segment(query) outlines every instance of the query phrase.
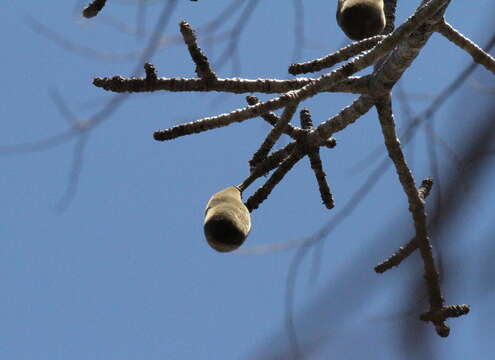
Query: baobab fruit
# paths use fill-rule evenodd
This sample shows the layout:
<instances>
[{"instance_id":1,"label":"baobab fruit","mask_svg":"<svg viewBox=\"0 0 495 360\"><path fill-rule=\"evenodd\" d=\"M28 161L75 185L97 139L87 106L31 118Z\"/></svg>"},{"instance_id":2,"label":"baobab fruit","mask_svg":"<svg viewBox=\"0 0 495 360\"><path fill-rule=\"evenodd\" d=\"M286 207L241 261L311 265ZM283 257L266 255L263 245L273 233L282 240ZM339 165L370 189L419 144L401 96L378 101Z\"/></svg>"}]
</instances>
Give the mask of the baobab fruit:
<instances>
[{"instance_id":1,"label":"baobab fruit","mask_svg":"<svg viewBox=\"0 0 495 360\"><path fill-rule=\"evenodd\" d=\"M211 197L207 204L205 212L204 229L205 236L209 245L216 250L220 252L229 252L234 250L241 246L250 232L251 226L251 220L249 211L242 201L241 192L237 187L232 186L218 192Z\"/></svg>"},{"instance_id":2,"label":"baobab fruit","mask_svg":"<svg viewBox=\"0 0 495 360\"><path fill-rule=\"evenodd\" d=\"M336 16L338 24L349 38L353 40L360 40L380 34L384 30L386 22L384 11L384 4L383 0L338 0L338 4Z\"/></svg>"}]
</instances>

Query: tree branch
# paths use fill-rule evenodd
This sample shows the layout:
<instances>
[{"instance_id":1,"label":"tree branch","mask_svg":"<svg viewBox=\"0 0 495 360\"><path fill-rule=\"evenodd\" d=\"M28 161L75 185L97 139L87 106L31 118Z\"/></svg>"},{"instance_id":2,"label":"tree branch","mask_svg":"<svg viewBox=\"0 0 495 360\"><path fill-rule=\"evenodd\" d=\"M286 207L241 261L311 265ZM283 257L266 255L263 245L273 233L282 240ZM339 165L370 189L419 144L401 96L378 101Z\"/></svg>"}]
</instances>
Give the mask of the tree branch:
<instances>
[{"instance_id":1,"label":"tree branch","mask_svg":"<svg viewBox=\"0 0 495 360\"><path fill-rule=\"evenodd\" d=\"M491 55L484 51L476 44L462 34L456 29L446 22L442 21L437 27L437 31L446 38L465 51L472 57L475 62L479 64L484 66L487 70L495 74L495 59Z\"/></svg>"}]
</instances>

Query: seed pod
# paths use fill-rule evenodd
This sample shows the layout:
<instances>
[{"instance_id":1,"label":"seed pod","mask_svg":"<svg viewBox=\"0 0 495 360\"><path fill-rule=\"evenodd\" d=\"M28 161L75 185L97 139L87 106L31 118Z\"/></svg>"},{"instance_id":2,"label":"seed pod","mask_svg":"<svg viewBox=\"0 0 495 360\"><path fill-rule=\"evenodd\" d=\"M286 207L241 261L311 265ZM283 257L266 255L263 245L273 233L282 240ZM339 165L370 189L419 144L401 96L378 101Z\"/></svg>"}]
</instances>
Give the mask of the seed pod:
<instances>
[{"instance_id":1,"label":"seed pod","mask_svg":"<svg viewBox=\"0 0 495 360\"><path fill-rule=\"evenodd\" d=\"M242 201L240 191L236 186L231 186L213 195L208 202L205 212L204 229L205 236L210 246L220 252L230 252L240 247L250 232L251 226L251 220L249 211Z\"/></svg>"},{"instance_id":2,"label":"seed pod","mask_svg":"<svg viewBox=\"0 0 495 360\"><path fill-rule=\"evenodd\" d=\"M338 0L337 15L336 13L337 22L347 36L351 39L356 40L360 40L380 34L384 30L386 22L384 11L384 5L383 0Z\"/></svg>"}]
</instances>

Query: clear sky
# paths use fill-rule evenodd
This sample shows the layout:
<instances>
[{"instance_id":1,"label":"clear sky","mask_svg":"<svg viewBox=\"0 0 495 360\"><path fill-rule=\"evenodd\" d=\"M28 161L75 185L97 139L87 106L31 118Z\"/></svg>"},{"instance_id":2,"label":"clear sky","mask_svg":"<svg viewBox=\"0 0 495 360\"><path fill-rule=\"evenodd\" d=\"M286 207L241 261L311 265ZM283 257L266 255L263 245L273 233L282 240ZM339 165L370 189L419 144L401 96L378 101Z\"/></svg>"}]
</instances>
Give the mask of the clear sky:
<instances>
[{"instance_id":1,"label":"clear sky","mask_svg":"<svg viewBox=\"0 0 495 360\"><path fill-rule=\"evenodd\" d=\"M80 17L81 1L0 1L0 27L2 42L2 84L0 88L1 201L0 240L0 358L15 360L114 360L291 358L287 324L288 272L297 250L261 251L259 246L304 238L324 226L349 200L384 156L359 163L383 141L374 110L337 136L337 148L322 151L322 159L336 203L334 211L323 208L308 160L300 162L252 216L253 230L240 251L229 254L218 254L205 243L202 227L204 208L211 194L242 181L248 174L248 161L270 128L259 118L217 130L160 143L153 141L153 131L246 106L244 95L171 93L131 94L114 112L91 131L88 137L62 137L58 145L20 154L5 154L5 146L27 143L63 133L70 126L52 99L56 93L82 122L102 109L115 96L91 85L95 76L130 75L143 64L140 56L164 7L164 1L146 1L143 7L135 0L110 0L100 16L90 20ZM389 168L352 214L325 238L325 245L311 250L298 267L293 296L293 323L303 354L309 359L489 359L493 353L493 290L486 284L493 270L493 170L488 160L483 180L473 188L459 187L469 193L469 202L442 241L443 285L447 303L471 303L473 310L468 316L450 321L452 332L448 340L437 337L432 327L416 319L425 309L419 257L417 253L402 266L381 276L371 268L412 237L412 226L405 199L395 173ZM304 46L293 50L297 42L293 0L259 1L250 16L242 13L248 1L243 1L211 31L204 26L235 1L182 1L171 15L163 34L164 43L150 59L160 76L195 77L194 67L179 37L178 22L184 19L198 29L200 42L221 77L266 78L289 78L286 68L292 61L319 58L347 43L335 22L336 1L304 1ZM435 144L442 181L455 171L469 172L469 165L456 160L455 154L476 131L476 118L493 98L493 74L479 68L435 115ZM470 62L470 57L436 34L401 83L416 114ZM482 46L493 32L494 1L452 1L446 20ZM325 93L302 104L312 110L315 125L325 120L351 102L355 96ZM407 156L418 181L432 174L424 128L420 128L413 146L408 147ZM237 42L238 51L223 63L219 61L240 19L248 21ZM402 22L420 1L398 0L398 22ZM77 186L71 189L71 168L82 160ZM397 99L397 122L400 130L405 127L406 115ZM73 198L65 203L67 187Z\"/></svg>"}]
</instances>

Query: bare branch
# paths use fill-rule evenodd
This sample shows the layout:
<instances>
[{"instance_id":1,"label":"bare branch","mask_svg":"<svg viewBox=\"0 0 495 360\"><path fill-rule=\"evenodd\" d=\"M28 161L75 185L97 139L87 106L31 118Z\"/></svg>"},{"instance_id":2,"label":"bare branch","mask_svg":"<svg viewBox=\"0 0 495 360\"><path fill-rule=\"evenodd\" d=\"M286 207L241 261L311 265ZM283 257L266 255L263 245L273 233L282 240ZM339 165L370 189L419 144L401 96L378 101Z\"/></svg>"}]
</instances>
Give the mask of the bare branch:
<instances>
[{"instance_id":1,"label":"bare branch","mask_svg":"<svg viewBox=\"0 0 495 360\"><path fill-rule=\"evenodd\" d=\"M380 92L384 95L386 95L412 63L428 40L433 32L437 23L441 20L445 10L444 6L450 1L445 1L444 5L438 7L438 9L426 18L423 23L419 26L401 43L393 50L389 56L376 66L373 78L370 83L370 90L377 96ZM425 5L417 10L415 14L419 13L421 9L425 8L431 5L434 1L430 1ZM402 25L391 34L394 34L405 25Z\"/></svg>"},{"instance_id":2,"label":"bare branch","mask_svg":"<svg viewBox=\"0 0 495 360\"><path fill-rule=\"evenodd\" d=\"M457 45L459 47L467 52L473 59L477 63L482 65L489 71L495 74L495 59L491 55L484 51L477 45L458 31L449 24L444 21L437 26L437 31L450 41Z\"/></svg>"},{"instance_id":3,"label":"bare branch","mask_svg":"<svg viewBox=\"0 0 495 360\"><path fill-rule=\"evenodd\" d=\"M287 173L304 155L295 149L290 156L283 161L278 168L270 177L264 185L262 186L247 200L246 205L250 212L258 208L261 203L267 198L273 189L283 178Z\"/></svg>"},{"instance_id":4,"label":"bare branch","mask_svg":"<svg viewBox=\"0 0 495 360\"><path fill-rule=\"evenodd\" d=\"M241 184L237 186L242 192L257 179L265 175L272 170L278 167L284 159L286 159L294 150L296 146L296 142L291 142L284 147L276 151L271 154L260 163L258 163L256 167L252 169L251 173Z\"/></svg>"},{"instance_id":5,"label":"bare branch","mask_svg":"<svg viewBox=\"0 0 495 360\"><path fill-rule=\"evenodd\" d=\"M291 124L289 122L283 130L284 134L285 133L295 140L297 138L297 134L302 130L300 129ZM274 113L273 112L269 112L260 116L267 122L273 126L275 126L278 121L279 121L279 117ZM246 95L246 101L247 101L249 105L254 105L260 102L258 98L254 96L250 95Z\"/></svg>"},{"instance_id":6,"label":"bare branch","mask_svg":"<svg viewBox=\"0 0 495 360\"><path fill-rule=\"evenodd\" d=\"M352 103L352 104L346 107L337 115L327 120L318 126L315 130L319 135L322 139L326 139L336 132L340 131L344 129L349 125L353 123L360 117L367 112L373 105L373 100L365 96L361 96Z\"/></svg>"},{"instance_id":7,"label":"bare branch","mask_svg":"<svg viewBox=\"0 0 495 360\"><path fill-rule=\"evenodd\" d=\"M265 159L267 155L271 150L274 145L278 140L297 109L298 103L289 103L285 109L282 115L269 133L260 147L254 154L249 162L251 168L254 168L257 164Z\"/></svg>"},{"instance_id":8,"label":"bare branch","mask_svg":"<svg viewBox=\"0 0 495 360\"><path fill-rule=\"evenodd\" d=\"M373 37L372 37L355 42L337 51L322 58L317 59L302 63L290 65L288 72L293 75L295 75L312 72L316 72L333 66L340 62L348 60L348 59L374 47L378 43L386 37L382 35L378 35Z\"/></svg>"},{"instance_id":9,"label":"bare branch","mask_svg":"<svg viewBox=\"0 0 495 360\"><path fill-rule=\"evenodd\" d=\"M387 34L393 31L395 27L395 16L396 10L397 0L384 0L384 9L386 20L386 25L383 34Z\"/></svg>"},{"instance_id":10,"label":"bare branch","mask_svg":"<svg viewBox=\"0 0 495 360\"><path fill-rule=\"evenodd\" d=\"M196 72L198 76L202 79L206 81L212 81L216 80L216 76L211 68L207 57L203 54L201 49L199 48L194 30L191 27L185 20L180 23L180 30L182 34L184 41L188 47L188 49L192 59L196 65Z\"/></svg>"},{"instance_id":11,"label":"bare branch","mask_svg":"<svg viewBox=\"0 0 495 360\"><path fill-rule=\"evenodd\" d=\"M242 94L241 93L257 92L270 94L273 93L281 93L302 88L315 80L308 78L301 78L289 80L265 79L258 79L254 80L234 78L219 78L213 82L207 82L200 78L158 78L154 83L148 83L145 78L127 78L120 76L115 76L110 78L102 78L98 77L93 80L93 84L108 91L117 92L150 92L162 90L176 92L190 92L195 91L199 92L212 91L217 91ZM325 90L331 92L357 92L352 87L352 81L360 78L350 78L350 82L337 84Z\"/></svg>"},{"instance_id":12,"label":"bare branch","mask_svg":"<svg viewBox=\"0 0 495 360\"><path fill-rule=\"evenodd\" d=\"M303 109L300 113L300 122L304 132L309 135L305 136L299 136L299 142L301 143L309 158L311 167L316 177L321 197L323 203L328 209L332 209L334 206L333 196L326 180L326 175L323 169L323 167L318 146L311 146L307 141L310 133L313 129L313 125L310 111L307 109Z\"/></svg>"},{"instance_id":13,"label":"bare branch","mask_svg":"<svg viewBox=\"0 0 495 360\"><path fill-rule=\"evenodd\" d=\"M326 180L326 175L323 169L322 162L320 156L319 149L312 149L308 154L310 161L311 168L313 169L318 184L321 197L323 203L328 209L332 209L334 206L334 200L328 184Z\"/></svg>"},{"instance_id":14,"label":"bare branch","mask_svg":"<svg viewBox=\"0 0 495 360\"><path fill-rule=\"evenodd\" d=\"M391 104L390 94L389 96L379 99L376 104L381 126L389 156L395 165L400 181L407 196L409 205L409 209L412 215L416 232L415 238L418 244L423 261L425 274L425 278L429 295L430 309L427 314L422 316L423 320L432 322L435 326L438 335L445 337L449 336L450 331L449 327L445 324L446 314L450 312L445 311L444 301L439 284L439 275L434 262L431 244L428 235L424 202L415 186L413 177L406 163L396 135L394 120ZM425 190L420 193L425 194Z\"/></svg>"},{"instance_id":15,"label":"bare branch","mask_svg":"<svg viewBox=\"0 0 495 360\"><path fill-rule=\"evenodd\" d=\"M470 65L466 66L462 72L431 101L430 105L418 115L411 119L408 126L400 137L401 141L405 144L409 143L415 134L415 130L427 119L433 116L450 97L460 88L479 65L473 61ZM370 152L368 156L357 164L354 168L363 168L366 164L370 164L372 160L378 158L381 154L384 148L380 146ZM495 45L495 35L494 33L483 49L487 52L490 51Z\"/></svg>"},{"instance_id":16,"label":"bare branch","mask_svg":"<svg viewBox=\"0 0 495 360\"><path fill-rule=\"evenodd\" d=\"M220 115L216 117L202 119L192 123L183 124L166 130L161 130L154 133L155 140L163 141L228 125L234 122L240 122L252 117L258 116L264 113L278 109L285 106L290 102L300 102L315 95L323 88L332 86L345 78L366 67L371 65L384 54L394 48L401 39L407 36L425 21L430 16L434 14L449 1L447 0L431 0L429 3L421 7L402 25L378 44L375 48L363 55L358 57L328 74L322 76L299 89L286 93L279 97L244 109L239 109L234 111L229 114ZM105 81L97 78L93 81L97 85ZM321 128L321 124L317 130L325 132L325 127ZM117 78L117 82L121 82L125 79ZM329 135L323 137L328 139Z\"/></svg>"},{"instance_id":17,"label":"bare branch","mask_svg":"<svg viewBox=\"0 0 495 360\"><path fill-rule=\"evenodd\" d=\"M196 121L178 125L165 130L159 130L154 133L154 140L161 141L170 140L175 138L216 128L227 126L235 122L241 122L251 118L253 118L287 105L290 103L297 102L294 91L286 93L280 97L269 101L250 106L246 108L236 110L228 114L222 114L217 116L204 118Z\"/></svg>"},{"instance_id":18,"label":"bare branch","mask_svg":"<svg viewBox=\"0 0 495 360\"><path fill-rule=\"evenodd\" d=\"M379 264L374 268L375 272L379 273L383 273L393 267L400 265L400 263L412 254L418 247L418 243L415 237L402 247L390 257ZM430 177L422 181L422 185L418 188L418 194L423 201L426 199L430 192L433 185L433 181Z\"/></svg>"}]
</instances>

